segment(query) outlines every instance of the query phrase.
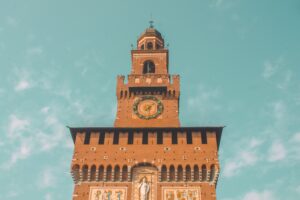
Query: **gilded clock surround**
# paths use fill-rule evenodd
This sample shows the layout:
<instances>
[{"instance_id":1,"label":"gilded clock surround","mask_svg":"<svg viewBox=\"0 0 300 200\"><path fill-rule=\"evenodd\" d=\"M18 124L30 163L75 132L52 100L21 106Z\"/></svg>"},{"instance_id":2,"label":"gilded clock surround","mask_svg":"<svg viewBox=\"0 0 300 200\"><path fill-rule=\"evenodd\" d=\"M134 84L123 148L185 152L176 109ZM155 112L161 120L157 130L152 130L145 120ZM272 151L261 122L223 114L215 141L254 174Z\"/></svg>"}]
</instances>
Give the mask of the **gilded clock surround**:
<instances>
[{"instance_id":1,"label":"gilded clock surround","mask_svg":"<svg viewBox=\"0 0 300 200\"><path fill-rule=\"evenodd\" d=\"M143 96L141 97L140 97L134 102L133 107L133 112L141 119L149 120L157 117L162 114L163 110L163 104L159 99L154 96Z\"/></svg>"}]
</instances>

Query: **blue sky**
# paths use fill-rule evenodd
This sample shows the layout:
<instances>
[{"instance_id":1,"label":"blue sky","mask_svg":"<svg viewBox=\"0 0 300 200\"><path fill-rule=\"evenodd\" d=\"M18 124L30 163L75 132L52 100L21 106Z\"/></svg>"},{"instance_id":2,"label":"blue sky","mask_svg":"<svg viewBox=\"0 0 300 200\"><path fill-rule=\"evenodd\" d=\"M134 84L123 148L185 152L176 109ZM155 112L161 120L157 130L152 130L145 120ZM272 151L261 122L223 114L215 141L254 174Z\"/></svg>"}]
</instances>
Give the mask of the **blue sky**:
<instances>
[{"instance_id":1,"label":"blue sky","mask_svg":"<svg viewBox=\"0 0 300 200\"><path fill-rule=\"evenodd\" d=\"M226 125L220 147L221 174L218 183L217 194L218 200L298 200L300 195L300 81L299 77L300 73L300 0L251 0L155 1L95 0L86 1L68 0L55 1L45 0L37 0L17 1L13 0L0 2L0 131L0 199L62 200L71 198L73 185L69 171L73 147L70 135L66 126L112 126L116 110L116 75L130 73L130 50L140 33L145 29L152 13L155 26L164 36L170 50L170 73L181 75L180 119L183 126L202 125Z\"/></svg>"}]
</instances>

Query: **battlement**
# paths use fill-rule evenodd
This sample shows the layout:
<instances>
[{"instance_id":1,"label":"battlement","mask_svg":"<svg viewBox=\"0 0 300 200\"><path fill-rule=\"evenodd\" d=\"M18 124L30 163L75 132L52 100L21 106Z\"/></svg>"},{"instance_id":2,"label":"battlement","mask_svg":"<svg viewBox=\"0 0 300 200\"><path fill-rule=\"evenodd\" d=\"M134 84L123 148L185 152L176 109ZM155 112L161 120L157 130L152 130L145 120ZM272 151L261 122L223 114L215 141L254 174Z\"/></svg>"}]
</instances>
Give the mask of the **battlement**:
<instances>
[{"instance_id":1,"label":"battlement","mask_svg":"<svg viewBox=\"0 0 300 200\"><path fill-rule=\"evenodd\" d=\"M117 79L117 91L116 89L118 99L131 97L137 94L145 95L143 94L160 95L170 97L174 97L178 98L180 95L180 77L181 76L177 75L155 74L149 74L145 75L128 75L128 79L127 83L125 80L125 76L118 76Z\"/></svg>"},{"instance_id":2,"label":"battlement","mask_svg":"<svg viewBox=\"0 0 300 200\"><path fill-rule=\"evenodd\" d=\"M90 145L88 144L97 145L95 144L102 145L148 145L146 144L153 145L189 145L211 144L215 144L218 149L220 142L223 126L218 127L192 127L164 128L129 128L103 127L77 128L73 128L69 127L73 140L74 144L79 145Z\"/></svg>"}]
</instances>

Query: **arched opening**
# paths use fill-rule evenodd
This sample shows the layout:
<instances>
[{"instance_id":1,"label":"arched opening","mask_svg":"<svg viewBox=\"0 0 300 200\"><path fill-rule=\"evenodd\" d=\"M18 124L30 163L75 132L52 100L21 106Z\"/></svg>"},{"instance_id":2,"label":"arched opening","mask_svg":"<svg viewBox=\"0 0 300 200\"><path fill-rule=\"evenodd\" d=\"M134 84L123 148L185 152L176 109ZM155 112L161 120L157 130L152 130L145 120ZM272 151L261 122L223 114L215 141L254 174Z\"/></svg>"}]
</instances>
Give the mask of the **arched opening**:
<instances>
[{"instance_id":1,"label":"arched opening","mask_svg":"<svg viewBox=\"0 0 300 200\"><path fill-rule=\"evenodd\" d=\"M115 166L114 171L114 181L119 181L120 179L120 168L117 164L117 166Z\"/></svg>"},{"instance_id":2,"label":"arched opening","mask_svg":"<svg viewBox=\"0 0 300 200\"><path fill-rule=\"evenodd\" d=\"M72 172L75 183L79 182L80 176L80 171L79 173L80 169L80 166L77 164L72 167Z\"/></svg>"},{"instance_id":3,"label":"arched opening","mask_svg":"<svg viewBox=\"0 0 300 200\"><path fill-rule=\"evenodd\" d=\"M90 175L90 181L95 181L96 179L96 167L94 164L91 168Z\"/></svg>"},{"instance_id":4,"label":"arched opening","mask_svg":"<svg viewBox=\"0 0 300 200\"><path fill-rule=\"evenodd\" d=\"M202 181L206 181L207 177L207 170L206 165L202 165Z\"/></svg>"},{"instance_id":5,"label":"arched opening","mask_svg":"<svg viewBox=\"0 0 300 200\"><path fill-rule=\"evenodd\" d=\"M109 165L106 170L106 179L107 181L111 181L112 179L112 169L111 165Z\"/></svg>"},{"instance_id":6,"label":"arched opening","mask_svg":"<svg viewBox=\"0 0 300 200\"><path fill-rule=\"evenodd\" d=\"M175 169L173 165L171 165L169 171L169 181L175 181Z\"/></svg>"},{"instance_id":7,"label":"arched opening","mask_svg":"<svg viewBox=\"0 0 300 200\"><path fill-rule=\"evenodd\" d=\"M183 181L183 169L181 165L179 165L177 169L177 180L179 181Z\"/></svg>"},{"instance_id":8,"label":"arched opening","mask_svg":"<svg viewBox=\"0 0 300 200\"><path fill-rule=\"evenodd\" d=\"M99 181L103 181L104 177L104 169L103 165L101 165L98 170L98 179Z\"/></svg>"},{"instance_id":9,"label":"arched opening","mask_svg":"<svg viewBox=\"0 0 300 200\"><path fill-rule=\"evenodd\" d=\"M122 169L122 181L127 181L128 179L128 169L127 165L124 165Z\"/></svg>"},{"instance_id":10,"label":"arched opening","mask_svg":"<svg viewBox=\"0 0 300 200\"><path fill-rule=\"evenodd\" d=\"M155 65L152 61L148 60L144 62L143 69L143 74L151 73L155 73Z\"/></svg>"},{"instance_id":11,"label":"arched opening","mask_svg":"<svg viewBox=\"0 0 300 200\"><path fill-rule=\"evenodd\" d=\"M121 91L120 94L120 98L124 97L123 96L123 91Z\"/></svg>"},{"instance_id":12,"label":"arched opening","mask_svg":"<svg viewBox=\"0 0 300 200\"><path fill-rule=\"evenodd\" d=\"M167 179L167 169L165 165L163 165L161 171L161 181L166 181Z\"/></svg>"},{"instance_id":13,"label":"arched opening","mask_svg":"<svg viewBox=\"0 0 300 200\"><path fill-rule=\"evenodd\" d=\"M148 42L147 45L147 49L152 50L153 48L153 43L152 42Z\"/></svg>"},{"instance_id":14,"label":"arched opening","mask_svg":"<svg viewBox=\"0 0 300 200\"><path fill-rule=\"evenodd\" d=\"M142 50L144 50L144 44L142 44L141 47Z\"/></svg>"},{"instance_id":15,"label":"arched opening","mask_svg":"<svg viewBox=\"0 0 300 200\"><path fill-rule=\"evenodd\" d=\"M85 164L82 168L82 181L87 181L88 179L88 166L86 165Z\"/></svg>"},{"instance_id":16,"label":"arched opening","mask_svg":"<svg viewBox=\"0 0 300 200\"><path fill-rule=\"evenodd\" d=\"M210 182L212 182L214 180L215 176L215 170L216 172L215 167L215 166L213 163L210 168Z\"/></svg>"},{"instance_id":17,"label":"arched opening","mask_svg":"<svg viewBox=\"0 0 300 200\"><path fill-rule=\"evenodd\" d=\"M194 181L199 181L199 169L198 165L195 165L194 168Z\"/></svg>"},{"instance_id":18,"label":"arched opening","mask_svg":"<svg viewBox=\"0 0 300 200\"><path fill-rule=\"evenodd\" d=\"M186 181L191 181L191 168L188 164L186 167Z\"/></svg>"}]
</instances>

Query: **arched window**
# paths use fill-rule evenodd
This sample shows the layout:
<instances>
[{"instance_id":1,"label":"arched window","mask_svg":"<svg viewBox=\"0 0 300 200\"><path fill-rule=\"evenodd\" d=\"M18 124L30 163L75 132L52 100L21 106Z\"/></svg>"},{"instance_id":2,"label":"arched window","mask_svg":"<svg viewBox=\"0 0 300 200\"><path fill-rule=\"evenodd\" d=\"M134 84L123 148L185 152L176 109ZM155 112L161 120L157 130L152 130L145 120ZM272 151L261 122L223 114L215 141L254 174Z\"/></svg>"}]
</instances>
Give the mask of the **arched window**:
<instances>
[{"instance_id":1,"label":"arched window","mask_svg":"<svg viewBox=\"0 0 300 200\"><path fill-rule=\"evenodd\" d=\"M107 181L111 181L112 179L112 167L109 165L106 170L106 179Z\"/></svg>"},{"instance_id":2,"label":"arched window","mask_svg":"<svg viewBox=\"0 0 300 200\"><path fill-rule=\"evenodd\" d=\"M199 169L198 165L195 165L194 168L194 181L199 181Z\"/></svg>"},{"instance_id":3,"label":"arched window","mask_svg":"<svg viewBox=\"0 0 300 200\"><path fill-rule=\"evenodd\" d=\"M90 175L90 181L95 181L96 179L96 167L94 164L91 168Z\"/></svg>"},{"instance_id":4,"label":"arched window","mask_svg":"<svg viewBox=\"0 0 300 200\"><path fill-rule=\"evenodd\" d=\"M165 165L163 165L161 171L161 181L166 181L167 179L167 169Z\"/></svg>"},{"instance_id":5,"label":"arched window","mask_svg":"<svg viewBox=\"0 0 300 200\"><path fill-rule=\"evenodd\" d=\"M128 179L128 169L126 165L124 165L122 169L122 181L127 181Z\"/></svg>"},{"instance_id":6,"label":"arched window","mask_svg":"<svg viewBox=\"0 0 300 200\"><path fill-rule=\"evenodd\" d=\"M119 181L120 179L120 168L117 164L117 166L115 166L114 171L114 179L115 181Z\"/></svg>"},{"instance_id":7,"label":"arched window","mask_svg":"<svg viewBox=\"0 0 300 200\"><path fill-rule=\"evenodd\" d=\"M202 165L202 181L206 181L207 177L207 170L206 165Z\"/></svg>"},{"instance_id":8,"label":"arched window","mask_svg":"<svg viewBox=\"0 0 300 200\"><path fill-rule=\"evenodd\" d=\"M72 172L74 180L75 183L79 182L80 176L79 169L80 171L80 166L77 164L72 167Z\"/></svg>"},{"instance_id":9,"label":"arched window","mask_svg":"<svg viewBox=\"0 0 300 200\"><path fill-rule=\"evenodd\" d=\"M151 73L155 73L155 65L152 61L148 60L144 62L143 70L143 74Z\"/></svg>"},{"instance_id":10,"label":"arched window","mask_svg":"<svg viewBox=\"0 0 300 200\"><path fill-rule=\"evenodd\" d=\"M179 181L183 181L183 169L181 165L179 165L177 169L177 180Z\"/></svg>"},{"instance_id":11,"label":"arched window","mask_svg":"<svg viewBox=\"0 0 300 200\"><path fill-rule=\"evenodd\" d=\"M104 175L104 169L103 165L101 165L98 170L98 179L99 181L103 181Z\"/></svg>"},{"instance_id":12,"label":"arched window","mask_svg":"<svg viewBox=\"0 0 300 200\"><path fill-rule=\"evenodd\" d=\"M123 91L121 91L120 94L120 98L124 97L123 96Z\"/></svg>"},{"instance_id":13,"label":"arched window","mask_svg":"<svg viewBox=\"0 0 300 200\"><path fill-rule=\"evenodd\" d=\"M191 181L191 168L188 164L186 167L186 181Z\"/></svg>"},{"instance_id":14,"label":"arched window","mask_svg":"<svg viewBox=\"0 0 300 200\"><path fill-rule=\"evenodd\" d=\"M152 42L148 42L147 45L147 49L151 50L152 48L153 50L153 43Z\"/></svg>"},{"instance_id":15,"label":"arched window","mask_svg":"<svg viewBox=\"0 0 300 200\"><path fill-rule=\"evenodd\" d=\"M82 181L87 181L88 179L88 166L86 165L85 164L82 168Z\"/></svg>"},{"instance_id":16,"label":"arched window","mask_svg":"<svg viewBox=\"0 0 300 200\"><path fill-rule=\"evenodd\" d=\"M175 179L175 169L173 165L171 165L169 171L169 179L170 181L174 181Z\"/></svg>"},{"instance_id":17,"label":"arched window","mask_svg":"<svg viewBox=\"0 0 300 200\"><path fill-rule=\"evenodd\" d=\"M210 182L212 182L213 181L215 176L215 170L216 172L215 167L215 165L213 165L215 164L211 165L210 170Z\"/></svg>"},{"instance_id":18,"label":"arched window","mask_svg":"<svg viewBox=\"0 0 300 200\"><path fill-rule=\"evenodd\" d=\"M141 47L142 50L144 50L144 44L142 44Z\"/></svg>"}]
</instances>

